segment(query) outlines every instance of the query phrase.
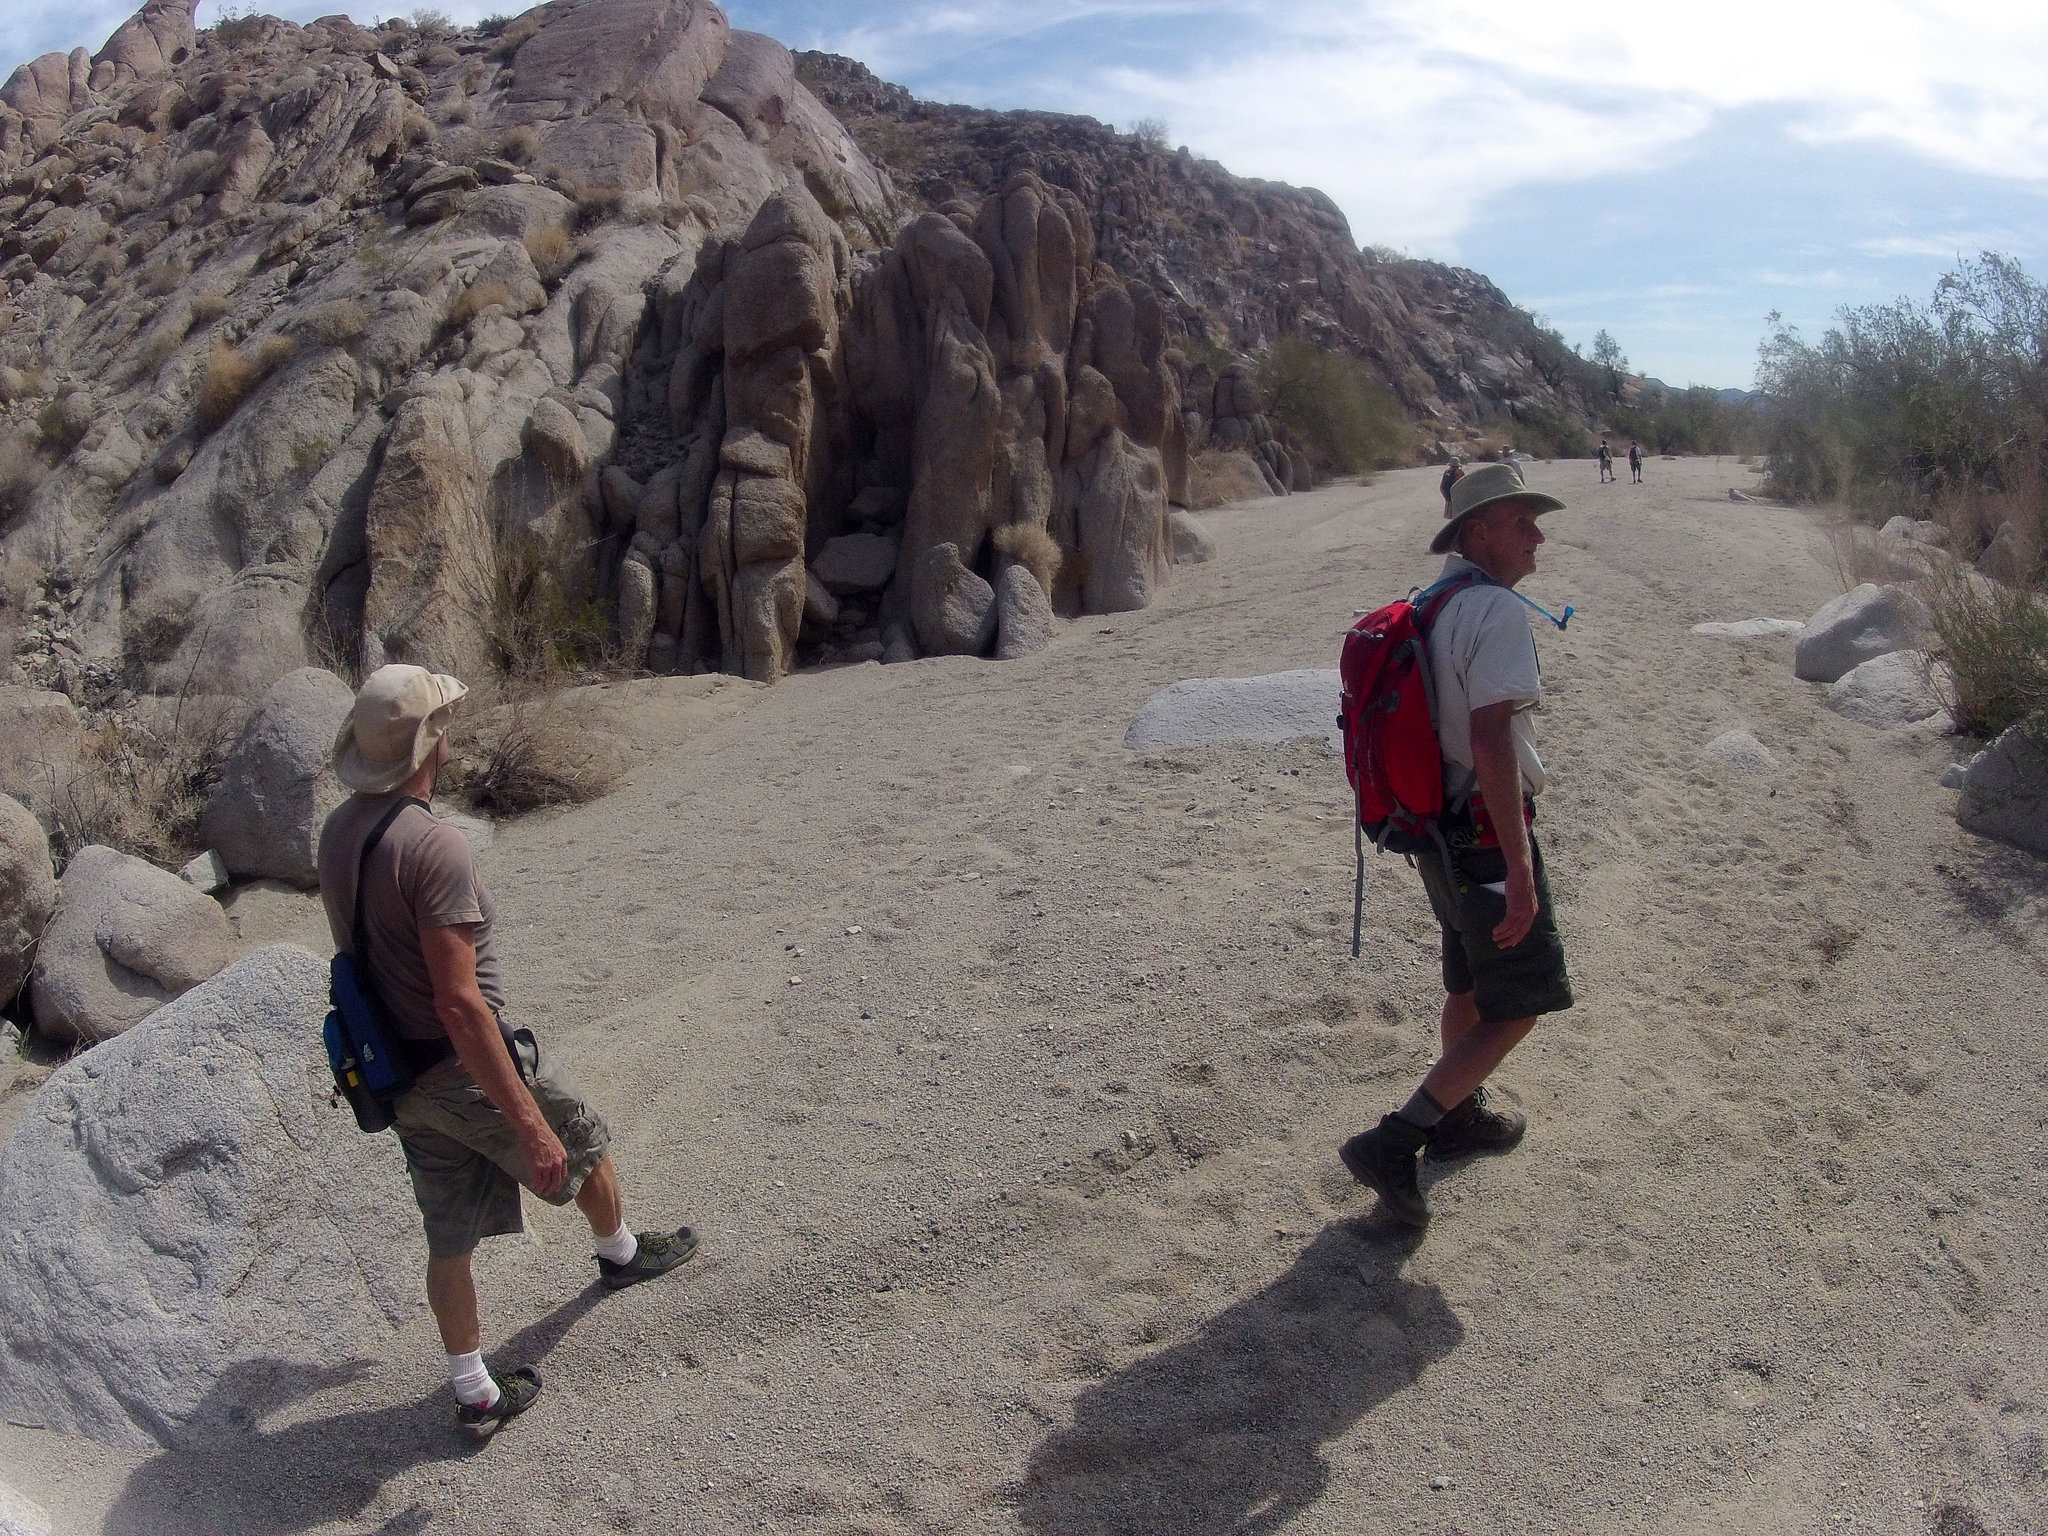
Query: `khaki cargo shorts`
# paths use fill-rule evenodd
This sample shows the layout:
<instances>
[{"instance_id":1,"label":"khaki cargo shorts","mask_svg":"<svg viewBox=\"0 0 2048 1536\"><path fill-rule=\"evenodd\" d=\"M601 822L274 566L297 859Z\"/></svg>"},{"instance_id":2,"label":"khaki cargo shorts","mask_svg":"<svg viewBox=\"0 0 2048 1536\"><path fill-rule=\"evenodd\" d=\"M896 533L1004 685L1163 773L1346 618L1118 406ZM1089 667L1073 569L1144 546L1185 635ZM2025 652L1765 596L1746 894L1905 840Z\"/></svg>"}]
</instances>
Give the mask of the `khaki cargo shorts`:
<instances>
[{"instance_id":1,"label":"khaki cargo shorts","mask_svg":"<svg viewBox=\"0 0 2048 1536\"><path fill-rule=\"evenodd\" d=\"M470 1253L483 1237L523 1232L520 1189L528 1174L513 1125L488 1099L459 1058L451 1057L428 1070L393 1106L395 1128L402 1144L432 1258L454 1258ZM521 1029L511 1041L519 1071L539 1109L566 1148L567 1176L561 1188L543 1198L556 1206L570 1204L586 1178L605 1156L611 1140L605 1122L584 1100L581 1088L566 1071L542 1054L531 1032Z\"/></svg>"}]
</instances>

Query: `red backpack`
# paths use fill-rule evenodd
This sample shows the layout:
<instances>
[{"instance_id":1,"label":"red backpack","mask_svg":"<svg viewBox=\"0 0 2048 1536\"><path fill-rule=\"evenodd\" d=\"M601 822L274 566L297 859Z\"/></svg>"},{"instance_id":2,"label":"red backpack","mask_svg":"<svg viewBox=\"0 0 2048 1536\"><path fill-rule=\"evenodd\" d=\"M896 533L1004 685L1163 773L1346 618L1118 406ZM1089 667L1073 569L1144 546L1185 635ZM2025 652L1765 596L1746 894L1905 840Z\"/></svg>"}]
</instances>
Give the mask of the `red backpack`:
<instances>
[{"instance_id":1,"label":"red backpack","mask_svg":"<svg viewBox=\"0 0 2048 1536\"><path fill-rule=\"evenodd\" d=\"M1438 821L1443 811L1443 763L1437 731L1437 699L1430 673L1427 634L1445 600L1477 579L1467 574L1447 579L1414 596L1394 602L1357 620L1345 637L1340 660L1341 697L1340 716L1347 776L1354 792L1356 869L1352 955L1359 955L1362 920L1365 839L1369 838L1378 849L1411 855L1443 846Z\"/></svg>"}]
</instances>

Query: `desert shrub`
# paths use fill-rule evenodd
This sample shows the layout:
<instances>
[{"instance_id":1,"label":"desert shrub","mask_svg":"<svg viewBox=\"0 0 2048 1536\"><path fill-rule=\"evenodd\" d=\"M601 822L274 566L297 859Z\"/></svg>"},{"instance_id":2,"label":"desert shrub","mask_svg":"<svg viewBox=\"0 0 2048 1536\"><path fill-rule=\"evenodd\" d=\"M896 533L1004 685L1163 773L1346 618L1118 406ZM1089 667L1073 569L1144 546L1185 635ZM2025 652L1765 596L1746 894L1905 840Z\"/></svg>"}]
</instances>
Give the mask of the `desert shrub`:
<instances>
[{"instance_id":1,"label":"desert shrub","mask_svg":"<svg viewBox=\"0 0 2048 1536\"><path fill-rule=\"evenodd\" d=\"M490 720L467 732L459 722L456 734L454 788L479 808L497 815L516 815L551 806L587 802L607 792L624 773L618 743L575 718L557 699L521 691Z\"/></svg>"},{"instance_id":2,"label":"desert shrub","mask_svg":"<svg viewBox=\"0 0 2048 1536\"><path fill-rule=\"evenodd\" d=\"M44 403L36 412L37 427L44 443L60 455L72 451L90 430L94 419L93 400L81 390L66 390Z\"/></svg>"},{"instance_id":3,"label":"desert shrub","mask_svg":"<svg viewBox=\"0 0 2048 1536\"><path fill-rule=\"evenodd\" d=\"M422 67L430 69L444 69L459 62L461 57L460 53L445 44L436 44L423 50L419 58Z\"/></svg>"},{"instance_id":4,"label":"desert shrub","mask_svg":"<svg viewBox=\"0 0 2048 1536\"><path fill-rule=\"evenodd\" d=\"M508 130L500 139L498 145L499 153L503 158L516 164L526 164L538 152L540 145L539 134L529 126L521 125Z\"/></svg>"},{"instance_id":5,"label":"desert shrub","mask_svg":"<svg viewBox=\"0 0 2048 1536\"><path fill-rule=\"evenodd\" d=\"M1516 444L1538 458L1547 459L1585 457L1593 452L1593 438L1584 425L1558 410L1542 407L1521 407L1514 410Z\"/></svg>"},{"instance_id":6,"label":"desert shrub","mask_svg":"<svg viewBox=\"0 0 2048 1536\"><path fill-rule=\"evenodd\" d=\"M336 299L314 306L299 320L294 333L317 346L340 346L361 335L367 327L367 316L361 304L351 299Z\"/></svg>"},{"instance_id":7,"label":"desert shrub","mask_svg":"<svg viewBox=\"0 0 2048 1536\"><path fill-rule=\"evenodd\" d=\"M553 225L547 225L528 233L523 243L543 283L552 287L566 274L577 258L576 243L565 230Z\"/></svg>"},{"instance_id":8,"label":"desert shrub","mask_svg":"<svg viewBox=\"0 0 2048 1536\"><path fill-rule=\"evenodd\" d=\"M1301 336L1280 336L1256 366L1258 382L1271 416L1285 425L1307 453L1318 477L1358 473L1399 463L1408 433L1407 421L1396 399L1362 359L1320 348Z\"/></svg>"},{"instance_id":9,"label":"desert shrub","mask_svg":"<svg viewBox=\"0 0 2048 1536\"><path fill-rule=\"evenodd\" d=\"M483 18L477 25L476 30L479 36L487 38L495 38L501 35L511 23L512 17L501 13L494 13Z\"/></svg>"},{"instance_id":10,"label":"desert shrub","mask_svg":"<svg viewBox=\"0 0 2048 1536\"><path fill-rule=\"evenodd\" d=\"M1683 454L1732 454L1760 447L1763 435L1763 418L1754 404L1724 401L1717 390L1702 386L1674 390L1645 385L1632 402L1610 406L1605 413L1611 436L1637 440L1648 452Z\"/></svg>"},{"instance_id":11,"label":"desert shrub","mask_svg":"<svg viewBox=\"0 0 2048 1536\"><path fill-rule=\"evenodd\" d=\"M1981 580L1960 567L1940 563L1926 585L1941 655L1953 670L1957 729L1970 734L1992 737L2011 725L2048 714L2048 602L2036 594Z\"/></svg>"},{"instance_id":12,"label":"desert shrub","mask_svg":"<svg viewBox=\"0 0 2048 1536\"><path fill-rule=\"evenodd\" d=\"M510 59L522 44L540 30L546 20L537 7L509 20L499 31L496 44L491 51L493 58Z\"/></svg>"},{"instance_id":13,"label":"desert shrub","mask_svg":"<svg viewBox=\"0 0 2048 1536\"><path fill-rule=\"evenodd\" d=\"M1131 135L1140 145L1163 152L1169 150L1168 127L1163 119L1156 117L1146 117L1137 120L1131 124Z\"/></svg>"},{"instance_id":14,"label":"desert shrub","mask_svg":"<svg viewBox=\"0 0 2048 1536\"><path fill-rule=\"evenodd\" d=\"M1188 490L1190 508L1203 510L1270 495L1270 489L1251 456L1241 452L1204 450L1192 456L1189 466Z\"/></svg>"},{"instance_id":15,"label":"desert shrub","mask_svg":"<svg viewBox=\"0 0 2048 1536\"><path fill-rule=\"evenodd\" d=\"M1897 512L1924 516L1975 498L2004 498L2010 505L2001 515L2042 541L2048 473L2048 291L2011 258L1987 252L1944 276L1926 305L1910 299L1839 311L1834 325L1814 344L1776 320L1759 350L1768 481L1772 493L1800 501L1841 501L1878 520Z\"/></svg>"},{"instance_id":16,"label":"desert shrub","mask_svg":"<svg viewBox=\"0 0 2048 1536\"><path fill-rule=\"evenodd\" d=\"M267 18L256 12L253 5L234 6L230 5L222 7L215 24L206 32L215 42L231 47L238 47L261 42L265 35Z\"/></svg>"},{"instance_id":17,"label":"desert shrub","mask_svg":"<svg viewBox=\"0 0 2048 1536\"><path fill-rule=\"evenodd\" d=\"M285 334L275 334L262 338L255 350L255 360L262 373L267 374L289 361L296 355L297 345L292 336Z\"/></svg>"},{"instance_id":18,"label":"desert shrub","mask_svg":"<svg viewBox=\"0 0 2048 1536\"><path fill-rule=\"evenodd\" d=\"M207 288L199 291L193 295L191 302L194 324L208 324L224 316L230 308L229 298L217 289Z\"/></svg>"},{"instance_id":19,"label":"desert shrub","mask_svg":"<svg viewBox=\"0 0 2048 1536\"><path fill-rule=\"evenodd\" d=\"M489 282L473 284L457 297L449 310L449 322L457 328L466 325L487 309L494 306L509 308L513 301L513 294L503 284Z\"/></svg>"},{"instance_id":20,"label":"desert shrub","mask_svg":"<svg viewBox=\"0 0 2048 1536\"><path fill-rule=\"evenodd\" d=\"M475 114L474 104L465 96L457 96L448 100L442 111L442 120L445 124L456 125L467 124L473 121Z\"/></svg>"},{"instance_id":21,"label":"desert shrub","mask_svg":"<svg viewBox=\"0 0 2048 1536\"><path fill-rule=\"evenodd\" d=\"M1062 548L1046 529L1036 524L1020 524L1003 525L994 531L993 540L996 549L1027 569L1050 600L1064 555Z\"/></svg>"},{"instance_id":22,"label":"desert shrub","mask_svg":"<svg viewBox=\"0 0 2048 1536\"><path fill-rule=\"evenodd\" d=\"M263 371L257 360L219 340L215 340L202 370L197 393L198 414L203 428L210 433L231 418L260 381Z\"/></svg>"},{"instance_id":23,"label":"desert shrub","mask_svg":"<svg viewBox=\"0 0 2048 1536\"><path fill-rule=\"evenodd\" d=\"M53 829L53 851L61 864L86 845L100 843L172 868L197 851L197 825L206 800L218 782L237 737L240 718L231 701L183 697L173 705L170 719L159 729L116 716L89 732L77 763L67 776L52 784L49 805Z\"/></svg>"},{"instance_id":24,"label":"desert shrub","mask_svg":"<svg viewBox=\"0 0 2048 1536\"><path fill-rule=\"evenodd\" d=\"M625 204L626 194L622 188L608 183L587 183L571 180L561 188L575 204L578 230L585 230L605 221L619 216Z\"/></svg>"},{"instance_id":25,"label":"desert shrub","mask_svg":"<svg viewBox=\"0 0 2048 1536\"><path fill-rule=\"evenodd\" d=\"M492 669L500 678L528 681L558 676L603 663L610 618L579 576L589 568L589 550L565 536L543 541L515 534L500 540L493 569L464 600L483 632Z\"/></svg>"},{"instance_id":26,"label":"desert shrub","mask_svg":"<svg viewBox=\"0 0 2048 1536\"><path fill-rule=\"evenodd\" d=\"M7 365L0 365L0 405L10 404L31 397L28 378L23 370Z\"/></svg>"},{"instance_id":27,"label":"desert shrub","mask_svg":"<svg viewBox=\"0 0 2048 1536\"><path fill-rule=\"evenodd\" d=\"M446 12L430 7L420 7L413 10L410 18L415 29L423 33L441 34L451 29L450 19Z\"/></svg>"},{"instance_id":28,"label":"desert shrub","mask_svg":"<svg viewBox=\"0 0 2048 1536\"><path fill-rule=\"evenodd\" d=\"M5 526L26 510L30 499L47 476L49 469L35 437L17 428L0 429L0 526Z\"/></svg>"},{"instance_id":29,"label":"desert shrub","mask_svg":"<svg viewBox=\"0 0 2048 1536\"><path fill-rule=\"evenodd\" d=\"M160 324L148 333L138 350L138 365L141 372L153 375L179 350L184 336L175 324Z\"/></svg>"}]
</instances>

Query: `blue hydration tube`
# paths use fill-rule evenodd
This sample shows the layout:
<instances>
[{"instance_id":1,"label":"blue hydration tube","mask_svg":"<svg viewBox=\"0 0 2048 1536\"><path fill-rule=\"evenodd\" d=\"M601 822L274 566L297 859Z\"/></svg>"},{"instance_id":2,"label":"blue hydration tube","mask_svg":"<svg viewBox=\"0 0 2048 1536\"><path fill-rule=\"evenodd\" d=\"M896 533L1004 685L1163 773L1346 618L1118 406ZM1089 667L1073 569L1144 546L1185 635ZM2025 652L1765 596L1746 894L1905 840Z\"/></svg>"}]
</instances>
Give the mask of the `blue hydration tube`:
<instances>
[{"instance_id":1,"label":"blue hydration tube","mask_svg":"<svg viewBox=\"0 0 2048 1536\"><path fill-rule=\"evenodd\" d=\"M1553 614L1511 588L1504 589L1535 612L1541 615L1562 632L1566 629L1570 618L1574 615L1575 610L1571 605L1567 604L1561 617Z\"/></svg>"}]
</instances>

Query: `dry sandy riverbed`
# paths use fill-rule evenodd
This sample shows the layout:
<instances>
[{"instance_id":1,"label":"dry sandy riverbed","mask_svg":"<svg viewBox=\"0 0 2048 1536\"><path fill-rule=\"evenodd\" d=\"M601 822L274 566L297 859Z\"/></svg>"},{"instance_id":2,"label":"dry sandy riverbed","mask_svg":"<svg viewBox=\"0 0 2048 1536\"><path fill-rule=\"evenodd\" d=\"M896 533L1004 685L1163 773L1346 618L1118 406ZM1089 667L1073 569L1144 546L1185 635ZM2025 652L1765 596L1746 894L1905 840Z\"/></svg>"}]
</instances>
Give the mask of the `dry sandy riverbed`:
<instances>
[{"instance_id":1,"label":"dry sandy riverbed","mask_svg":"<svg viewBox=\"0 0 2048 1536\"><path fill-rule=\"evenodd\" d=\"M457 1436L428 1315L256 1422L232 1454L134 1456L6 1427L0 1465L74 1532L1029 1532L2016 1532L2048 1526L2043 865L1959 832L1935 778L1951 746L1843 721L1789 671L1790 640L1740 644L1691 636L1696 621L1808 614L1837 589L1824 536L1801 515L1726 500L1749 476L1730 461L1649 462L1647 486L1595 486L1591 464L1531 466L1531 481L1566 497L1530 595L1580 609L1568 635L1545 635L1546 839L1582 1005L1545 1025L1502 1075L1533 1127L1519 1153L1435 1176L1428 1235L1396 1237L1335 1162L1334 1145L1403 1095L1428 1058L1439 985L1423 896L1398 860L1372 866L1365 958L1347 956L1351 846L1340 766L1318 744L1126 753L1123 729L1153 690L1181 678L1332 665L1348 617L1430 576L1435 470L1212 513L1218 561L1183 573L1150 612L1077 622L1028 662L931 661L800 676L773 690L642 685L644 764L605 801L505 828L482 864L499 900L515 1011L576 1055L612 1123L635 1217L694 1221L706 1248L680 1278L601 1300L574 1214L536 1210L533 1239L489 1244L481 1260L491 1353L545 1370L543 1404L482 1450ZM1732 724L1753 728L1782 766L1758 779L1700 753Z\"/></svg>"}]
</instances>

